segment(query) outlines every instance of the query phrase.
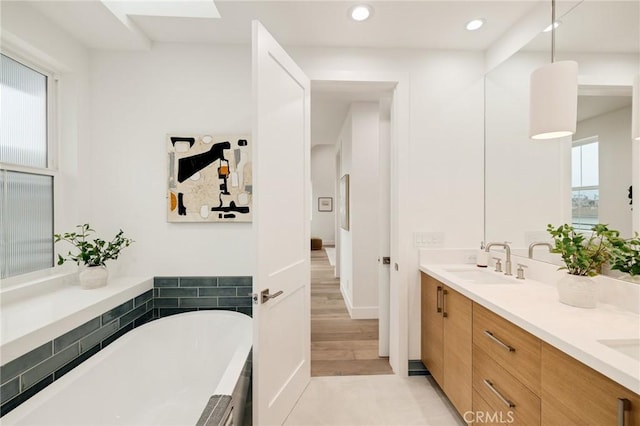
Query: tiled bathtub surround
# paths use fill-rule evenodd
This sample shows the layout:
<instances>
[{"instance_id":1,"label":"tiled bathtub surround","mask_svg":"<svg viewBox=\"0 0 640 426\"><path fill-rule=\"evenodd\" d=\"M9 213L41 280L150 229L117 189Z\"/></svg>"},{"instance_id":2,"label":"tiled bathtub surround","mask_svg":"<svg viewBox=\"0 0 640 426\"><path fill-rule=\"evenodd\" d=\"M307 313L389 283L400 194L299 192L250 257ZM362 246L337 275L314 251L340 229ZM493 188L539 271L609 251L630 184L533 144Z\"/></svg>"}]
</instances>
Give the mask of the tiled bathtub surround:
<instances>
[{"instance_id":1,"label":"tiled bathtub surround","mask_svg":"<svg viewBox=\"0 0 640 426\"><path fill-rule=\"evenodd\" d=\"M237 277L154 277L154 299L157 318L178 313L197 310L210 309L230 310L240 312L252 316L252 300L249 295L252 291L252 276L241 276Z\"/></svg>"},{"instance_id":2,"label":"tiled bathtub surround","mask_svg":"<svg viewBox=\"0 0 640 426\"><path fill-rule=\"evenodd\" d=\"M42 389L61 377L69 371L128 331L145 323L153 318L153 289L135 297L76 328L52 340L0 367L0 377L2 384L0 390L0 415L4 415Z\"/></svg>"},{"instance_id":3,"label":"tiled bathtub surround","mask_svg":"<svg viewBox=\"0 0 640 426\"><path fill-rule=\"evenodd\" d=\"M127 332L153 319L184 312L209 309L230 310L252 316L252 300L248 295L252 290L252 277L248 276L238 277L154 277L154 290L149 290L92 319L70 331L5 364L0 367L0 416L4 415Z\"/></svg>"}]
</instances>

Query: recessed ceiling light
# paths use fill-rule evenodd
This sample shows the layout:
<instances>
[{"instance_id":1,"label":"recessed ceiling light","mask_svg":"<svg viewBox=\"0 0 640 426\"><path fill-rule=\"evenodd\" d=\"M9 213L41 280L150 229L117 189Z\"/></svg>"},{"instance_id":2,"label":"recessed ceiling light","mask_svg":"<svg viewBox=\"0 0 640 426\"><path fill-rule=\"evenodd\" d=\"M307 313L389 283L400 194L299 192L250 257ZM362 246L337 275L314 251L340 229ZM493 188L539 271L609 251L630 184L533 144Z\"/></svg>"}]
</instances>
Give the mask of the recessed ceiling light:
<instances>
[{"instance_id":1,"label":"recessed ceiling light","mask_svg":"<svg viewBox=\"0 0 640 426\"><path fill-rule=\"evenodd\" d=\"M359 22L364 21L370 18L373 14L373 8L370 6L365 4L361 4L355 6L351 8L349 12L349 16L354 20Z\"/></svg>"},{"instance_id":2,"label":"recessed ceiling light","mask_svg":"<svg viewBox=\"0 0 640 426\"><path fill-rule=\"evenodd\" d=\"M553 27L554 29L559 27L560 26L562 22L558 20L556 20L553 25ZM552 26L550 23L550 25L546 27L543 31L544 33L549 32L552 30Z\"/></svg>"},{"instance_id":3,"label":"recessed ceiling light","mask_svg":"<svg viewBox=\"0 0 640 426\"><path fill-rule=\"evenodd\" d=\"M469 21L466 25L466 29L470 31L472 31L476 30L480 28L484 25L485 20L483 19L476 19Z\"/></svg>"}]
</instances>

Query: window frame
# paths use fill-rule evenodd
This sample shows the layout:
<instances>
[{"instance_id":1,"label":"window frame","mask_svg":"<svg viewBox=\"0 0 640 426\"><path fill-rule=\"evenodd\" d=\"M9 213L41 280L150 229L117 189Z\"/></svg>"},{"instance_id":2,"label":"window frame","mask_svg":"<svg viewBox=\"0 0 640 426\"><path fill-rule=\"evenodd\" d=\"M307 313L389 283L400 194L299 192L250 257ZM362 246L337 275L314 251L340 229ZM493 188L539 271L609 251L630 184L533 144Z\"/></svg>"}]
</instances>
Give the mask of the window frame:
<instances>
[{"instance_id":1,"label":"window frame","mask_svg":"<svg viewBox=\"0 0 640 426\"><path fill-rule=\"evenodd\" d=\"M21 53L15 50L2 45L1 54L45 76L46 80L46 124L47 128L46 137L46 167L27 166L0 161L0 173L5 171L31 174L43 176L48 176L52 178L52 228L56 230L56 214L58 202L59 185L58 154L58 142L59 138L58 129L58 85L59 79L56 73L45 62ZM56 251L53 245L53 234L52 237L52 247L51 266L46 268L0 279L0 288L16 283L20 283L32 279L50 275L55 267Z\"/></svg>"},{"instance_id":2,"label":"window frame","mask_svg":"<svg viewBox=\"0 0 640 426\"><path fill-rule=\"evenodd\" d=\"M598 144L598 169L599 169L600 152L599 135L595 135L586 137L573 141L571 145L571 154L574 148L581 147L587 145L594 144L594 143ZM598 199L599 201L600 176L598 171L598 185L578 186L573 187L573 182L571 182L571 196L573 199L573 194L575 191L579 191L598 190ZM582 226L578 226L573 214L573 210L572 208L571 217L571 223L577 231L583 232L590 231L590 228L586 228ZM598 220L600 219L599 208L598 206ZM582 166L582 159L581 161L581 168Z\"/></svg>"}]
</instances>

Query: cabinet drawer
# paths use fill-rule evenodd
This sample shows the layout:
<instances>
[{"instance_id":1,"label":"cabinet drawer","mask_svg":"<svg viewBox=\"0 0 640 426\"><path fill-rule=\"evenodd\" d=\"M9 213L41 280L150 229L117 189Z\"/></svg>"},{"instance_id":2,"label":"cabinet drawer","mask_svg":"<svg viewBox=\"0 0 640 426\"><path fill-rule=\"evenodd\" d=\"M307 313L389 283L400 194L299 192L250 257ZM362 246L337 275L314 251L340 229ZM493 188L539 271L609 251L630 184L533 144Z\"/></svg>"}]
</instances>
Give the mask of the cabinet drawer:
<instances>
[{"instance_id":1,"label":"cabinet drawer","mask_svg":"<svg viewBox=\"0 0 640 426\"><path fill-rule=\"evenodd\" d=\"M540 396L541 376L540 372L541 358L540 354L541 348L541 341L536 337L474 302L473 309L473 342L510 373L538 396Z\"/></svg>"},{"instance_id":2,"label":"cabinet drawer","mask_svg":"<svg viewBox=\"0 0 640 426\"><path fill-rule=\"evenodd\" d=\"M484 426L503 426L506 424L514 424L515 420L514 414L512 410L506 407L497 409L493 407L484 400L477 391L473 390L473 409L471 413L465 413L463 419L470 424L476 424Z\"/></svg>"},{"instance_id":3,"label":"cabinet drawer","mask_svg":"<svg viewBox=\"0 0 640 426\"><path fill-rule=\"evenodd\" d=\"M512 418L514 424L527 425L540 425L540 398L496 362L482 349L474 344L473 353L473 391L478 395L496 412L502 413L503 418ZM474 408L477 405L474 400Z\"/></svg>"},{"instance_id":4,"label":"cabinet drawer","mask_svg":"<svg viewBox=\"0 0 640 426\"><path fill-rule=\"evenodd\" d=\"M618 384L596 371L559 350L545 343L542 346L542 370L543 374L542 387L542 417L544 424L581 425L611 425L620 424L636 426L640 426L640 396ZM620 423L618 408L619 399L626 399L628 403L628 410L623 412L624 421Z\"/></svg>"}]
</instances>

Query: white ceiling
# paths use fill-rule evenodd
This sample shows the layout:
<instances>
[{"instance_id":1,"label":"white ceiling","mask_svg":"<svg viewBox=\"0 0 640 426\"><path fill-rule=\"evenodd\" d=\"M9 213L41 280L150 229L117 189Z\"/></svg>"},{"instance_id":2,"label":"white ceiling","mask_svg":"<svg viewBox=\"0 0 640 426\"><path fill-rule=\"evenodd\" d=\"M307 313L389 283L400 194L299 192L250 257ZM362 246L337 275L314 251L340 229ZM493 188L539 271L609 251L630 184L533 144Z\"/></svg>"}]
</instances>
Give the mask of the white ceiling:
<instances>
[{"instance_id":1,"label":"white ceiling","mask_svg":"<svg viewBox=\"0 0 640 426\"><path fill-rule=\"evenodd\" d=\"M213 43L249 44L251 36L251 20L259 19L284 46L376 47L381 48L415 48L483 51L490 47L501 35L532 10L541 0L449 0L445 1L369 0L374 9L374 16L367 22L354 22L347 17L348 10L356 1L328 0L248 1L240 0L214 1L221 18L148 16L122 14L117 1L106 4L98 0L19 0L28 2L51 20L89 48L127 50L149 49L153 42ZM591 52L640 52L640 0L585 0L562 18L563 22L557 33L556 46L558 51ZM335 142L349 105L356 101L375 101L389 96L391 88L344 83L338 85L315 81L312 90L312 144ZM538 36L525 49L549 51L550 37L549 33ZM619 98L606 101L607 107L592 105L588 99L581 114L596 115L598 108L615 108ZM486 18L486 25L478 31L469 32L464 29L465 22L478 17ZM196 8L208 0L162 0L178 4L197 3Z\"/></svg>"},{"instance_id":2,"label":"white ceiling","mask_svg":"<svg viewBox=\"0 0 640 426\"><path fill-rule=\"evenodd\" d=\"M215 1L221 19L160 17L156 16L130 16L129 18L149 40L165 42L226 43L250 43L250 21L258 18L283 45L369 47L394 47L485 50L505 31L528 12L539 0L505 1L459 0L437 1L424 0L414 1L368 1L374 8L374 16L366 22L353 22L346 14L355 1L317 1L299 0L277 1L233 1ZM89 47L103 49L124 49L123 38L131 37L131 49L141 48L135 36L124 34L132 30L125 25L113 26L113 13L99 0L60 1L56 0L27 0L43 13ZM475 33L464 30L465 22L478 17L486 18L486 25Z\"/></svg>"}]
</instances>

